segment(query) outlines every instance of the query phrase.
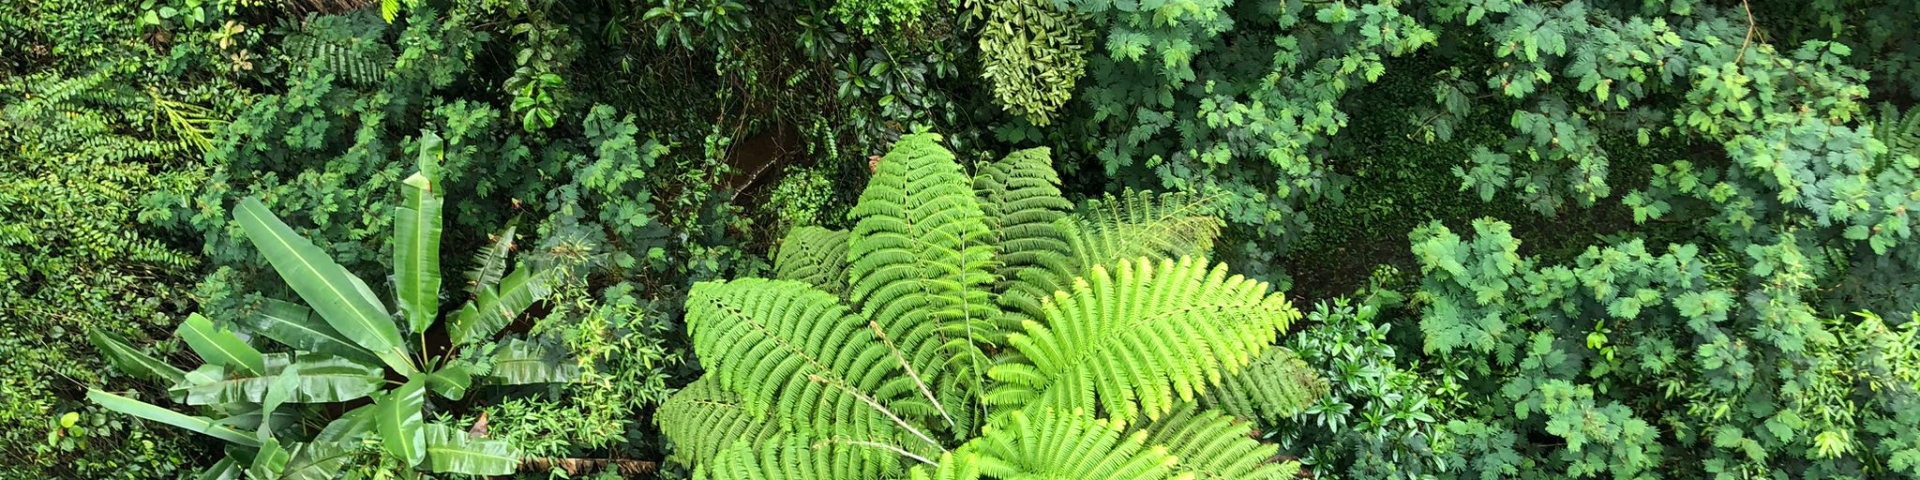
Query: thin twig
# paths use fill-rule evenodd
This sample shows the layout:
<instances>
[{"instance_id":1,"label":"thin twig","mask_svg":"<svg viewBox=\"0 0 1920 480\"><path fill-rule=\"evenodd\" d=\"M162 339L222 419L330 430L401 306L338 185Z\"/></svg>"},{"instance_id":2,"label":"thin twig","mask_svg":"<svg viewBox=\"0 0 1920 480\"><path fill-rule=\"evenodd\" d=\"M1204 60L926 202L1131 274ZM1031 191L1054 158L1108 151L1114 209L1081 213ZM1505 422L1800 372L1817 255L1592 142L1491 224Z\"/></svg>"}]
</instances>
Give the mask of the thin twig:
<instances>
[{"instance_id":1,"label":"thin twig","mask_svg":"<svg viewBox=\"0 0 1920 480\"><path fill-rule=\"evenodd\" d=\"M1745 11L1749 25L1740 50L1736 56L1734 63L1737 67L1743 58L1745 52L1750 45L1754 34L1756 30L1756 23L1748 0L1742 0L1743 7Z\"/></svg>"}]
</instances>

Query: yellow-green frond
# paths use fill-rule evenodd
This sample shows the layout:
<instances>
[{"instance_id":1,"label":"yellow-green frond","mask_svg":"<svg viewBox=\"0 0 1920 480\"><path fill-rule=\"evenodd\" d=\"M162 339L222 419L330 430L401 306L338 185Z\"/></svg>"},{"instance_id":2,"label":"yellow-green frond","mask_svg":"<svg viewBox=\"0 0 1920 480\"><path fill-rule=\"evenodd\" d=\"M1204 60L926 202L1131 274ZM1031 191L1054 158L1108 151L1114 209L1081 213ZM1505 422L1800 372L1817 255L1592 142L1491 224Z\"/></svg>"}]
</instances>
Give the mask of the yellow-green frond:
<instances>
[{"instance_id":1,"label":"yellow-green frond","mask_svg":"<svg viewBox=\"0 0 1920 480\"><path fill-rule=\"evenodd\" d=\"M884 344L876 339L867 320L846 310L834 296L799 282L749 278L724 283L706 282L695 285L689 296L686 318L694 350L708 370L707 375L720 387L739 395L742 407L749 412L767 412L782 429L821 435L835 434L882 439L896 434L900 425L885 408L889 399L877 395L880 385L895 376L899 365Z\"/></svg>"},{"instance_id":2,"label":"yellow-green frond","mask_svg":"<svg viewBox=\"0 0 1920 480\"><path fill-rule=\"evenodd\" d=\"M1097 265L1088 277L1075 280L1071 292L1056 292L1043 307L1044 321L1026 321L1024 333L1009 334L1009 342L1023 357L992 368L992 377L1002 383L987 397L990 404L1094 411L1124 426L1140 417L1157 418L1181 401L1189 401L1240 369L1269 347L1299 313L1280 295L1269 293L1267 284L1228 274L1224 264L1209 268L1206 260L1189 257L1177 261L1140 259L1118 263L1114 271Z\"/></svg>"},{"instance_id":3,"label":"yellow-green frond","mask_svg":"<svg viewBox=\"0 0 1920 480\"><path fill-rule=\"evenodd\" d=\"M1204 256L1210 252L1223 224L1219 219L1208 214L1211 207L1208 199L1180 193L1155 194L1151 192L1127 190L1120 195L1086 202L1064 227L1076 264L1083 269L1144 256L1151 257L1178 258L1185 256Z\"/></svg>"},{"instance_id":4,"label":"yellow-green frond","mask_svg":"<svg viewBox=\"0 0 1920 480\"><path fill-rule=\"evenodd\" d=\"M1293 416L1314 404L1328 392L1328 384L1315 370L1286 348L1272 347L1246 368L1232 375L1199 400L1200 404L1243 419L1270 425Z\"/></svg>"},{"instance_id":5,"label":"yellow-green frond","mask_svg":"<svg viewBox=\"0 0 1920 480\"><path fill-rule=\"evenodd\" d=\"M983 388L983 372L990 363L984 352L985 346L1000 342L1003 335L996 323L1000 314L991 294L995 256L992 237L968 179L950 152L939 145L937 135L925 134L904 136L884 158L851 214L856 223L849 240L850 299L864 316L878 322L885 337L901 353L908 368L888 390L922 398L920 411L935 411L949 428L966 431L973 400Z\"/></svg>"},{"instance_id":6,"label":"yellow-green frond","mask_svg":"<svg viewBox=\"0 0 1920 480\"><path fill-rule=\"evenodd\" d=\"M722 451L714 460L697 468L696 478L709 478L713 480L878 480L892 477L900 471L902 456L886 447L829 441L818 441L798 436L783 435L757 445L739 442Z\"/></svg>"},{"instance_id":7,"label":"yellow-green frond","mask_svg":"<svg viewBox=\"0 0 1920 480\"><path fill-rule=\"evenodd\" d=\"M1279 447L1252 440L1252 424L1235 418L1217 410L1202 410L1191 404L1186 404L1160 419L1138 425L1135 431L1146 434L1146 444L1163 446L1180 461L1174 468L1180 472L1193 474L1196 480L1233 479L1258 480L1291 479L1300 467L1296 462L1274 462Z\"/></svg>"},{"instance_id":8,"label":"yellow-green frond","mask_svg":"<svg viewBox=\"0 0 1920 480\"><path fill-rule=\"evenodd\" d=\"M804 282L829 293L841 295L846 294L848 257L848 235L846 231L832 230L816 226L804 226L793 229L781 242L775 257L774 278Z\"/></svg>"},{"instance_id":9,"label":"yellow-green frond","mask_svg":"<svg viewBox=\"0 0 1920 480\"><path fill-rule=\"evenodd\" d=\"M1004 479L1083 479L1150 480L1181 478L1176 466L1179 460L1164 447L1147 445L1144 433L1124 434L1104 420L1097 420L1084 413L1042 409L1030 411L1014 411L993 421L980 436L962 447L958 453L972 455L974 465L984 477Z\"/></svg>"},{"instance_id":10,"label":"yellow-green frond","mask_svg":"<svg viewBox=\"0 0 1920 480\"><path fill-rule=\"evenodd\" d=\"M765 411L748 411L738 395L719 387L712 377L704 377L693 382L671 396L660 405L654 416L655 423L674 445L672 460L689 465L701 465L711 462L719 453L739 441L758 446L778 432Z\"/></svg>"}]
</instances>

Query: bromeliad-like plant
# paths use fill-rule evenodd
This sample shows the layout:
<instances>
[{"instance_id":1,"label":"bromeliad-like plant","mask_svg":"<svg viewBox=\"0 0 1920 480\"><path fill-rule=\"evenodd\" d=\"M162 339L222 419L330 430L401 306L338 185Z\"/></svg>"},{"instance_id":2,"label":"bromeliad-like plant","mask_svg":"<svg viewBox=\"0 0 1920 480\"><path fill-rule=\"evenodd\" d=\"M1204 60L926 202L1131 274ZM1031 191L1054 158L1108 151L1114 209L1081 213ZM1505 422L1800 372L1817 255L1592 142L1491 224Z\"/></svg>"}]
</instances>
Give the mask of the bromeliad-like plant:
<instances>
[{"instance_id":1,"label":"bromeliad-like plant","mask_svg":"<svg viewBox=\"0 0 1920 480\"><path fill-rule=\"evenodd\" d=\"M243 199L233 213L251 241L305 304L271 300L244 325L257 338L265 337L286 347L284 352L267 352L194 313L175 332L206 364L187 372L145 354L109 332L95 331L89 337L116 367L131 375L169 383L171 400L199 407L207 416L188 415L114 393L92 390L88 398L106 408L202 433L230 443L229 456L208 470L209 478L316 480L332 479L370 441L401 465L436 472L492 475L511 474L518 466L518 452L507 442L471 437L466 429L425 422L429 392L457 401L476 383L506 385L564 382L576 367L536 344L517 339L497 343L492 339L519 314L549 293L551 274L522 266L506 272L510 232L480 253L469 290L474 297L443 324L451 345L440 357L427 355L426 331L440 319L441 272L440 253L442 191L437 186L441 140L430 132L424 139L418 172L404 181L404 204L396 208L395 291L399 314L390 313L371 288L277 218L256 198ZM317 432L307 432L292 405L349 402L370 397L372 402L344 413Z\"/></svg>"},{"instance_id":2,"label":"bromeliad-like plant","mask_svg":"<svg viewBox=\"0 0 1920 480\"><path fill-rule=\"evenodd\" d=\"M1022 478L1287 478L1299 470L1297 462L1273 462L1278 447L1254 441L1246 417L1293 414L1326 390L1288 351L1271 346L1299 314L1280 294L1201 259L1221 225L1191 199L1132 193L1070 211L1044 149L1016 152L968 177L934 134L905 136L882 161L851 215L857 223L850 233L809 227L793 230L776 254L776 279L751 278L697 284L688 299L687 324L696 352L709 372L663 404L656 419L676 447L676 460L691 465L696 475L719 479Z\"/></svg>"}]
</instances>

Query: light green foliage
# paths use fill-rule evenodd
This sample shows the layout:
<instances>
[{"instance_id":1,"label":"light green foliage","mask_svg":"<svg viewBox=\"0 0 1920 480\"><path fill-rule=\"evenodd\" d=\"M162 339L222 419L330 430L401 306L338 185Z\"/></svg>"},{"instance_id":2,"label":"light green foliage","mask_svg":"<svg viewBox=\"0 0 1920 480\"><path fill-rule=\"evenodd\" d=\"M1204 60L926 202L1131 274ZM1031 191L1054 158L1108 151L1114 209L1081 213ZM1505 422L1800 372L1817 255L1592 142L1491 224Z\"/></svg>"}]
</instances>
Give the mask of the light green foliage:
<instances>
[{"instance_id":1,"label":"light green foliage","mask_svg":"<svg viewBox=\"0 0 1920 480\"><path fill-rule=\"evenodd\" d=\"M476 369L483 383L506 385L567 382L576 374L566 363L549 358L544 347L519 339L430 356L424 335L413 341L401 335L402 324L420 322L407 333L423 332L439 318L438 308L392 315L374 291L267 210L257 199L248 198L233 210L248 238L307 305L274 301L260 314L269 318L253 322L267 338L288 338L292 353L262 353L231 332L194 313L176 333L206 364L184 375L109 335L95 335L94 342L134 374L173 380L172 398L222 418L191 416L96 389L88 397L108 409L177 426L225 440L253 457L248 474L258 478L278 478L291 463L324 478L339 472L341 462L311 457L353 448L352 440L337 437L369 435L379 439L380 451L405 469L417 467L439 472L490 475L510 474L518 469L517 448L503 441L469 439L453 427L427 423L428 393L458 401L473 387ZM438 150L428 149L419 156L419 171L406 182L408 204L394 208L394 216L410 217L396 228L403 259L433 256L433 261L398 262L394 297L405 306L422 308L413 291L438 299L440 209L421 207L438 203ZM448 327L455 336L453 347L493 338L505 324L548 292L513 286L549 276L548 272L528 274L524 265L499 281L475 285L476 295ZM337 403L372 398L368 412L335 419L315 435L291 412L279 410L282 405ZM498 322L461 321L478 308L505 320ZM344 357L298 349L304 345L351 353ZM385 389L388 375L408 378L405 383ZM376 357L392 371L350 357ZM305 447L339 441L337 447ZM438 137L428 134L428 145L437 145ZM502 278L485 272L476 278Z\"/></svg>"},{"instance_id":2,"label":"light green foliage","mask_svg":"<svg viewBox=\"0 0 1920 480\"><path fill-rule=\"evenodd\" d=\"M844 296L846 292L847 273L847 232L827 229L815 226L804 226L793 229L781 242L774 260L774 279L799 281L837 296Z\"/></svg>"},{"instance_id":3,"label":"light green foliage","mask_svg":"<svg viewBox=\"0 0 1920 480\"><path fill-rule=\"evenodd\" d=\"M1911 370L1911 333L1891 332L1875 315L1862 313L1858 320L1824 318L1809 304L1818 275L1789 234L1772 245L1752 245L1743 252L1703 253L1694 245L1674 245L1658 255L1636 240L1592 248L1566 265L1547 265L1515 252L1519 246L1503 222L1477 221L1472 239L1461 238L1438 224L1412 234L1425 279L1414 299L1422 304L1420 324L1427 353L1441 361L1441 392L1473 406L1446 427L1471 472L1503 472L1527 477L1634 476L1665 468L1669 473L1699 476L1786 475L1803 478L1914 474L1905 458L1912 454L1910 406L1915 386L1898 372ZM1565 447L1544 450L1523 438L1545 435L1560 439ZM1701 459L1676 472L1673 458ZM1848 346L1871 343L1890 346L1873 352ZM1887 370L1861 370L1859 365L1889 365Z\"/></svg>"},{"instance_id":4,"label":"light green foliage","mask_svg":"<svg viewBox=\"0 0 1920 480\"><path fill-rule=\"evenodd\" d=\"M1076 83L1085 73L1091 33L1085 28L1083 15L1059 10L1051 0L1009 0L1005 1L973 1L971 8L979 18L979 56L982 62L981 75L991 88L997 102L1010 113L1024 118L1032 124L1044 127L1071 100Z\"/></svg>"},{"instance_id":5,"label":"light green foliage","mask_svg":"<svg viewBox=\"0 0 1920 480\"><path fill-rule=\"evenodd\" d=\"M1252 424L1211 410L1201 411L1191 401L1235 374L1270 375L1266 369L1242 372L1298 315L1284 298L1203 259L1137 259L1077 266L1068 245L1090 243L1068 225L1096 220L1066 215L1043 151L1017 152L968 180L934 135L908 136L884 159L854 215L859 225L846 242L854 307L807 282L750 278L698 284L688 299L689 334L708 374L664 403L657 420L678 447L675 459L693 467L695 478L897 478L904 467L909 478L1026 478L1032 474L1058 478L1287 478L1299 464L1266 462L1277 449L1247 438ZM1027 315L993 308L968 309L1008 291L1033 291L1024 278L1067 278L1073 289L1054 292ZM1119 231L1155 231L1132 220L1156 222L1169 218L1150 212L1132 216L1116 205L1107 226ZM1172 236L1150 244L1203 253L1210 237ZM1026 258L1020 279L1000 278L998 258ZM1020 325L1024 331L1001 339L981 334L996 325ZM822 249L801 243L830 236L818 231L791 239L783 248ZM1291 375L1265 380L1316 385L1310 376Z\"/></svg>"}]
</instances>

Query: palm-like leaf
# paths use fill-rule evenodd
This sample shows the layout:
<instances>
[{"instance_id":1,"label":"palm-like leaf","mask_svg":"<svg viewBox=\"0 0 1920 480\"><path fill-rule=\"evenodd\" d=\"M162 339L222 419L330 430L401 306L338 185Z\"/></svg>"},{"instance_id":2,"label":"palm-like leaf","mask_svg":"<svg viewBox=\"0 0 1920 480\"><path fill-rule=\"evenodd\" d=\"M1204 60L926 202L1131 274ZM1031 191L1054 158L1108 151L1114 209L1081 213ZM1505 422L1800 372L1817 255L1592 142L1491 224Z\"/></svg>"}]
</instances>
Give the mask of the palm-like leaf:
<instances>
[{"instance_id":1,"label":"palm-like leaf","mask_svg":"<svg viewBox=\"0 0 1920 480\"><path fill-rule=\"evenodd\" d=\"M346 444L341 443L316 441L302 445L292 456L281 473L281 480L333 480L345 466L349 460L353 459L355 451Z\"/></svg>"},{"instance_id":2,"label":"palm-like leaf","mask_svg":"<svg viewBox=\"0 0 1920 480\"><path fill-rule=\"evenodd\" d=\"M181 414L161 407L111 393L91 389L88 393L88 399L108 409L204 434L239 445L251 447L258 447L261 443L253 436L206 418Z\"/></svg>"},{"instance_id":3,"label":"palm-like leaf","mask_svg":"<svg viewBox=\"0 0 1920 480\"><path fill-rule=\"evenodd\" d=\"M285 369L296 368L298 373L282 401L292 403L324 403L339 402L362 398L378 390L384 384L383 373L379 368L342 358L316 354L312 354L290 361L285 354L268 354L265 371L262 375L249 375L231 371L235 376L215 381L196 384L186 388L186 403L194 405L215 405L240 402L261 403L265 401L273 383L280 379Z\"/></svg>"},{"instance_id":4,"label":"palm-like leaf","mask_svg":"<svg viewBox=\"0 0 1920 480\"><path fill-rule=\"evenodd\" d=\"M1010 334L1009 341L1025 358L994 367L993 377L1003 382L988 399L994 404L1098 411L1122 426L1143 415L1151 419L1169 411L1178 400L1186 400L1244 366L1274 342L1279 332L1300 316L1281 295L1269 295L1267 284L1229 275L1224 265L1208 268L1206 261L1189 257L1179 260L1121 262L1111 274L1103 267L1095 267L1091 277L1076 281L1071 293L1059 292L1044 306L1045 322L1028 321L1025 333Z\"/></svg>"},{"instance_id":5,"label":"palm-like leaf","mask_svg":"<svg viewBox=\"0 0 1920 480\"><path fill-rule=\"evenodd\" d=\"M464 345L489 339L509 324L528 307L551 294L548 272L532 272L523 265L507 276L496 286L480 288L475 298L462 308L448 327L449 334L455 345Z\"/></svg>"},{"instance_id":6,"label":"palm-like leaf","mask_svg":"<svg viewBox=\"0 0 1920 480\"><path fill-rule=\"evenodd\" d=\"M315 315L306 307L295 303L269 299L263 303L261 310L248 318L245 326L253 332L267 337L296 350L327 354L371 362L379 362L373 354L358 346Z\"/></svg>"},{"instance_id":7,"label":"palm-like leaf","mask_svg":"<svg viewBox=\"0 0 1920 480\"><path fill-rule=\"evenodd\" d=\"M886 338L905 356L907 371L888 390L919 391L949 423L964 422L971 416L942 405L967 405L982 390L984 369L991 363L981 346L999 342L998 309L991 297L995 251L990 233L969 181L950 152L939 146L937 135L907 135L880 161L877 171L850 214L857 222L849 241L850 298L865 317L877 322Z\"/></svg>"},{"instance_id":8,"label":"palm-like leaf","mask_svg":"<svg viewBox=\"0 0 1920 480\"><path fill-rule=\"evenodd\" d=\"M720 387L739 395L747 412L770 412L775 424L784 429L819 436L840 436L888 443L903 429L913 428L886 408L891 399L881 395L878 388L898 370L898 356L874 335L866 320L845 310L832 295L798 282L743 278L729 283L698 283L689 295L686 319L695 351L709 366L709 375Z\"/></svg>"},{"instance_id":9,"label":"palm-like leaf","mask_svg":"<svg viewBox=\"0 0 1920 480\"><path fill-rule=\"evenodd\" d=\"M775 256L774 278L804 282L829 293L842 296L846 292L848 257L848 232L813 226L802 226L794 229L783 239Z\"/></svg>"},{"instance_id":10,"label":"palm-like leaf","mask_svg":"<svg viewBox=\"0 0 1920 480\"><path fill-rule=\"evenodd\" d=\"M135 348L118 335L102 330L97 329L89 332L89 340L112 364L121 371L138 378L175 383L180 382L186 373L182 370L146 354Z\"/></svg>"},{"instance_id":11,"label":"palm-like leaf","mask_svg":"<svg viewBox=\"0 0 1920 480\"><path fill-rule=\"evenodd\" d=\"M382 438L384 447L389 454L404 461L406 465L417 465L424 460L426 443L423 412L426 388L424 380L416 378L397 388L384 394L375 396L374 416L376 429Z\"/></svg>"},{"instance_id":12,"label":"palm-like leaf","mask_svg":"<svg viewBox=\"0 0 1920 480\"><path fill-rule=\"evenodd\" d=\"M267 373L262 354L229 331L215 328L207 318L194 313L176 329L176 335L184 340L196 354L208 363L232 370L240 370L253 375L263 375Z\"/></svg>"},{"instance_id":13,"label":"palm-like leaf","mask_svg":"<svg viewBox=\"0 0 1920 480\"><path fill-rule=\"evenodd\" d=\"M738 442L746 442L757 446L779 431L769 420L765 411L749 411L743 406L739 396L719 387L713 377L702 377L677 392L660 405L655 415L656 423L664 435L674 443L673 458L681 463L699 465L713 461L721 451Z\"/></svg>"},{"instance_id":14,"label":"palm-like leaf","mask_svg":"<svg viewBox=\"0 0 1920 480\"><path fill-rule=\"evenodd\" d=\"M558 354L538 345L518 339L513 339L503 343L493 358L493 366L487 376L490 383L500 385L522 385L544 383L558 383L570 381L578 375L578 366L565 360Z\"/></svg>"},{"instance_id":15,"label":"palm-like leaf","mask_svg":"<svg viewBox=\"0 0 1920 480\"><path fill-rule=\"evenodd\" d=\"M397 291L396 299L411 331L416 333L423 332L438 317L440 288L442 281L439 256L442 227L442 201L437 190L438 179L435 173L442 142L438 135L428 132L421 138L420 171L403 180L403 202L395 211L395 243L394 247Z\"/></svg>"},{"instance_id":16,"label":"palm-like leaf","mask_svg":"<svg viewBox=\"0 0 1920 480\"><path fill-rule=\"evenodd\" d=\"M365 285L328 257L325 252L306 239L301 237L275 216L256 198L248 197L235 209L234 216L246 232L250 240L293 290L331 326L344 336L374 353L391 367L404 373L410 373L414 370L396 326L387 310L372 298Z\"/></svg>"},{"instance_id":17,"label":"palm-like leaf","mask_svg":"<svg viewBox=\"0 0 1920 480\"><path fill-rule=\"evenodd\" d=\"M491 287L497 284L505 274L517 226L510 225L493 237L493 242L485 246L475 258L473 268L464 274L468 281L467 288L469 294L477 296L482 289Z\"/></svg>"},{"instance_id":18,"label":"palm-like leaf","mask_svg":"<svg viewBox=\"0 0 1920 480\"><path fill-rule=\"evenodd\" d=\"M467 431L447 426L434 424L425 426L425 441L428 469L435 472L474 475L510 475L515 472L519 463L519 453L507 441L471 439Z\"/></svg>"}]
</instances>

